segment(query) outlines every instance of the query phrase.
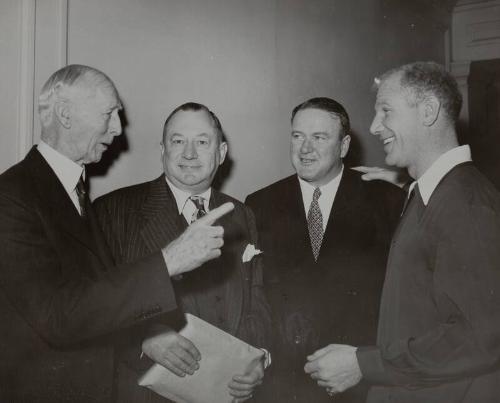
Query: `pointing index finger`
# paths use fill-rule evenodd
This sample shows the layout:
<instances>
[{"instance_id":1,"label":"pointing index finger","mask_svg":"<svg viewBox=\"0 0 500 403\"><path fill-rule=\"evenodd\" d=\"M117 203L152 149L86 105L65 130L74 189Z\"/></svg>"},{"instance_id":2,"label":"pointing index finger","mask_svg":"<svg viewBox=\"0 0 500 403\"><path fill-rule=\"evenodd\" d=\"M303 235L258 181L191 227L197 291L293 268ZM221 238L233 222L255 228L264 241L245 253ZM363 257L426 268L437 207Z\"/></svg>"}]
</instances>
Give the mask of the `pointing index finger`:
<instances>
[{"instance_id":1,"label":"pointing index finger","mask_svg":"<svg viewBox=\"0 0 500 403\"><path fill-rule=\"evenodd\" d=\"M212 225L215 221L223 216L233 210L235 206L232 202L227 202L216 208L207 213L207 214L196 221L195 224L202 225Z\"/></svg>"}]
</instances>

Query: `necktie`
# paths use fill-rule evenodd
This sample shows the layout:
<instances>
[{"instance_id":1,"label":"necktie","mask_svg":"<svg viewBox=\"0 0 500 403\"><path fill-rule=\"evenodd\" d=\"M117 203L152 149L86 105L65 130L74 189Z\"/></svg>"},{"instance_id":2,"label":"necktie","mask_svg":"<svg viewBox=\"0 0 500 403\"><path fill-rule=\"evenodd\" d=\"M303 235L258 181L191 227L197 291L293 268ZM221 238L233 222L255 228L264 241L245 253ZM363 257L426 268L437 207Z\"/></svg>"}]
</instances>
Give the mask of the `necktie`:
<instances>
[{"instance_id":1,"label":"necktie","mask_svg":"<svg viewBox=\"0 0 500 403\"><path fill-rule=\"evenodd\" d=\"M191 223L202 217L207 214L207 213L204 206L204 198L200 196L191 196L189 199L193 202L196 208L196 210L193 214L192 218L191 219Z\"/></svg>"},{"instance_id":2,"label":"necktie","mask_svg":"<svg viewBox=\"0 0 500 403\"><path fill-rule=\"evenodd\" d=\"M321 211L319 205L318 200L321 195L321 192L319 188L315 188L312 201L308 213L307 218L309 233L313 254L316 262L318 258L323 236L323 219Z\"/></svg>"},{"instance_id":3,"label":"necktie","mask_svg":"<svg viewBox=\"0 0 500 403\"><path fill-rule=\"evenodd\" d=\"M87 218L86 205L86 188L85 183L83 179L83 175L82 175L79 180L75 188L76 193L78 198L82 218Z\"/></svg>"},{"instance_id":4,"label":"necktie","mask_svg":"<svg viewBox=\"0 0 500 403\"><path fill-rule=\"evenodd\" d=\"M415 194L418 184L414 182L415 184L412 188L408 196L405 200L401 214L401 216L403 216L407 209L409 205Z\"/></svg>"}]
</instances>

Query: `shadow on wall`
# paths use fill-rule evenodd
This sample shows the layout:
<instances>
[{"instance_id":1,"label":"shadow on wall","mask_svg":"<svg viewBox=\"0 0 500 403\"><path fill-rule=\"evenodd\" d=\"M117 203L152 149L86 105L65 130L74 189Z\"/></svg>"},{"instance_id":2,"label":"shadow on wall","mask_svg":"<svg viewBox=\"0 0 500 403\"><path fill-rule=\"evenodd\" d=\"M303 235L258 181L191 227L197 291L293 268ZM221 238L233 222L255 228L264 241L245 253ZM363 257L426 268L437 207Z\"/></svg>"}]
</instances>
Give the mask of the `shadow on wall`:
<instances>
[{"instance_id":1,"label":"shadow on wall","mask_svg":"<svg viewBox=\"0 0 500 403\"><path fill-rule=\"evenodd\" d=\"M360 141L359 140L359 136L356 132L351 130L351 139L349 149L347 155L344 159L344 163L346 167L352 167L362 165L362 161L364 161L364 152Z\"/></svg>"},{"instance_id":2,"label":"shadow on wall","mask_svg":"<svg viewBox=\"0 0 500 403\"><path fill-rule=\"evenodd\" d=\"M231 157L229 151L223 164L219 167L216 175L212 184L213 188L219 191L223 188L224 184L231 176L232 171L235 166L235 162ZM228 139L225 133L223 132L222 140L228 144L228 149L231 150L230 144Z\"/></svg>"}]
</instances>

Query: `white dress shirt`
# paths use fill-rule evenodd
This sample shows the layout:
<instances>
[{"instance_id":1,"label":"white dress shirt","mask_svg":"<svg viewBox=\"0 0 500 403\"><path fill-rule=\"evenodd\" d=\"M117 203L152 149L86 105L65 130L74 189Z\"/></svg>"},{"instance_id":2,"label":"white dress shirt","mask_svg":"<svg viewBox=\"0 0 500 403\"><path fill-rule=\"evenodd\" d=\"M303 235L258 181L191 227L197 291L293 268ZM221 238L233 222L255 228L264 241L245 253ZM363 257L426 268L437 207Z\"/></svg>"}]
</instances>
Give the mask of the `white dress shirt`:
<instances>
[{"instance_id":1,"label":"white dress shirt","mask_svg":"<svg viewBox=\"0 0 500 403\"><path fill-rule=\"evenodd\" d=\"M188 199L192 196L198 196L203 197L203 201L206 213L209 211L209 203L211 195L211 187L202 193L194 195L178 188L174 185L165 177L168 185L173 194L178 208L178 212L184 216L187 222L187 223L191 223L193 216L197 209L194 203Z\"/></svg>"},{"instance_id":2,"label":"white dress shirt","mask_svg":"<svg viewBox=\"0 0 500 403\"><path fill-rule=\"evenodd\" d=\"M81 215L81 210L76 190L76 186L81 176L84 175L84 168L60 153L41 140L36 148L52 169L61 183L80 215Z\"/></svg>"},{"instance_id":3,"label":"white dress shirt","mask_svg":"<svg viewBox=\"0 0 500 403\"><path fill-rule=\"evenodd\" d=\"M425 206L427 205L434 191L444 176L456 166L462 163L471 161L471 153L469 145L464 145L452 149L441 155L425 172L418 180L410 185L410 193L417 182L419 191Z\"/></svg>"},{"instance_id":4,"label":"white dress shirt","mask_svg":"<svg viewBox=\"0 0 500 403\"><path fill-rule=\"evenodd\" d=\"M325 231L329 218L333 204L343 173L344 167L342 166L341 172L336 177L326 184L319 187L321 194L318 200L318 202L323 218L323 231ZM302 196L306 217L312 202L313 194L316 187L305 181L299 177L299 180Z\"/></svg>"}]
</instances>

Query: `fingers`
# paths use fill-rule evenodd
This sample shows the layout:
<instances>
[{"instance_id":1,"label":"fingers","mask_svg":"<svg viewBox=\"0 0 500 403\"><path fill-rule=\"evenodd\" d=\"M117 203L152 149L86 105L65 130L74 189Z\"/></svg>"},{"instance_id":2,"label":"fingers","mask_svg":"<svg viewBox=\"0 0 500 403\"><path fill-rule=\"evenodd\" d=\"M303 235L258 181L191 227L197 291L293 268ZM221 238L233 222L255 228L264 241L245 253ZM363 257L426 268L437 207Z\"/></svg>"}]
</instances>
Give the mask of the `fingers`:
<instances>
[{"instance_id":1,"label":"fingers","mask_svg":"<svg viewBox=\"0 0 500 403\"><path fill-rule=\"evenodd\" d=\"M181 358L175 351L167 351L164 356L163 362L159 362L172 372L181 377L184 377L186 374L193 375L194 373L199 367L198 363L194 360L189 360L184 354Z\"/></svg>"},{"instance_id":2,"label":"fingers","mask_svg":"<svg viewBox=\"0 0 500 403\"><path fill-rule=\"evenodd\" d=\"M213 224L216 220L220 218L234 209L234 204L230 202L227 202L209 212L204 216L199 219L193 224L198 226L205 225L209 226Z\"/></svg>"},{"instance_id":3,"label":"fingers","mask_svg":"<svg viewBox=\"0 0 500 403\"><path fill-rule=\"evenodd\" d=\"M232 382L234 382L238 384L239 385L251 385L255 386L261 384L262 382L263 374L259 372L255 371L250 374L246 375L235 375L233 378Z\"/></svg>"},{"instance_id":4,"label":"fingers","mask_svg":"<svg viewBox=\"0 0 500 403\"><path fill-rule=\"evenodd\" d=\"M314 360L324 355L335 348L335 347L336 346L331 344L327 346L316 351L312 354L308 356L307 355L307 360L310 361Z\"/></svg>"},{"instance_id":5,"label":"fingers","mask_svg":"<svg viewBox=\"0 0 500 403\"><path fill-rule=\"evenodd\" d=\"M358 166L357 166L355 167L351 167L351 169L362 173L370 173L383 171L383 169L379 167Z\"/></svg>"},{"instance_id":6,"label":"fingers","mask_svg":"<svg viewBox=\"0 0 500 403\"><path fill-rule=\"evenodd\" d=\"M201 358L201 354L194 344L188 339L184 337L183 337L179 339L179 346L188 354L189 354L194 361L199 361Z\"/></svg>"}]
</instances>

